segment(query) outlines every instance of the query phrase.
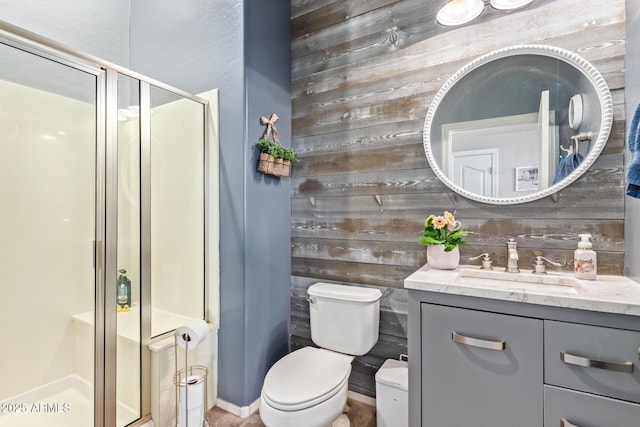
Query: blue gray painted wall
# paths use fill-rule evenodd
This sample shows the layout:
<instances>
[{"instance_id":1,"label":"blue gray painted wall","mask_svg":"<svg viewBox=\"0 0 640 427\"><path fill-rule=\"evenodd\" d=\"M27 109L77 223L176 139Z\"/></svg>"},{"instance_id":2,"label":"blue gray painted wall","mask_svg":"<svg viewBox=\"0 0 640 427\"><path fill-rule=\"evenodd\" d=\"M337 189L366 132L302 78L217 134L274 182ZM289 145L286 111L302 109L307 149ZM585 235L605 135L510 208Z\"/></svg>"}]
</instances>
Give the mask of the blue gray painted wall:
<instances>
[{"instance_id":1,"label":"blue gray painted wall","mask_svg":"<svg viewBox=\"0 0 640 427\"><path fill-rule=\"evenodd\" d=\"M130 0L51 0L47 1L37 0L0 0L0 19L94 56L125 67L129 67L129 14Z\"/></svg>"},{"instance_id":2,"label":"blue gray painted wall","mask_svg":"<svg viewBox=\"0 0 640 427\"><path fill-rule=\"evenodd\" d=\"M269 367L288 351L290 266L290 179L266 176L256 172L257 154L254 146L264 130L258 119L276 112L280 118L277 125L283 144L290 146L290 1L286 0L265 2L254 0L222 0L214 3L206 0L190 0L178 3L168 0L136 0L131 7L131 68L149 76L194 93L214 88L220 88L220 251L221 257L218 397L240 406L247 406L259 397L263 379Z\"/></svg>"},{"instance_id":3,"label":"blue gray painted wall","mask_svg":"<svg viewBox=\"0 0 640 427\"><path fill-rule=\"evenodd\" d=\"M640 102L640 53L639 47L640 43L640 3L636 0L626 0L626 58L625 93L626 123L630 124L635 110ZM625 196L625 275L640 282L640 264L638 260L640 256L640 200L627 196Z\"/></svg>"},{"instance_id":4,"label":"blue gray painted wall","mask_svg":"<svg viewBox=\"0 0 640 427\"><path fill-rule=\"evenodd\" d=\"M276 112L281 117L277 124L284 145L290 146L290 0L259 1L255 0L186 0L179 2L168 0L120 0L100 1L60 0L48 2L0 0L4 20L184 90L194 93L220 88L220 238L221 268L218 397L243 407L258 399L266 370L288 350L290 266L290 179L264 176L256 172L256 155L254 147L263 130L258 117Z\"/></svg>"},{"instance_id":5,"label":"blue gray painted wall","mask_svg":"<svg viewBox=\"0 0 640 427\"><path fill-rule=\"evenodd\" d=\"M273 0L266 2L258 0L247 0L245 19L245 65L247 96L246 102L247 112L246 128L248 153L245 157L246 183L245 288L244 304L245 314L245 364L246 368L244 405L249 404L258 397L267 371L278 359L288 352L289 346L291 260L291 189L290 178L279 178L256 172L258 153L254 146L261 137L264 127L260 125L259 118L276 113L279 117L276 125L282 144L291 148L290 5L290 0Z\"/></svg>"}]
</instances>

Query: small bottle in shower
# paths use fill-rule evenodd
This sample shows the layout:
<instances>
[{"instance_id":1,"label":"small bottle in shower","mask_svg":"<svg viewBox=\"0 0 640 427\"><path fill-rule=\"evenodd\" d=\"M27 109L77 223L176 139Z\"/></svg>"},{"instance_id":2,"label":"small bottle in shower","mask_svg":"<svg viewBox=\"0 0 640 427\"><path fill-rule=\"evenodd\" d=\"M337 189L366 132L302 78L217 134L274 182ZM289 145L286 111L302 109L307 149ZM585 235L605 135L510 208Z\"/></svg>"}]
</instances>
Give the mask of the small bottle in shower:
<instances>
[{"instance_id":1,"label":"small bottle in shower","mask_svg":"<svg viewBox=\"0 0 640 427\"><path fill-rule=\"evenodd\" d=\"M117 285L117 311L129 311L131 304L131 281L126 276L126 269L120 269L119 272L120 274L118 278Z\"/></svg>"}]
</instances>

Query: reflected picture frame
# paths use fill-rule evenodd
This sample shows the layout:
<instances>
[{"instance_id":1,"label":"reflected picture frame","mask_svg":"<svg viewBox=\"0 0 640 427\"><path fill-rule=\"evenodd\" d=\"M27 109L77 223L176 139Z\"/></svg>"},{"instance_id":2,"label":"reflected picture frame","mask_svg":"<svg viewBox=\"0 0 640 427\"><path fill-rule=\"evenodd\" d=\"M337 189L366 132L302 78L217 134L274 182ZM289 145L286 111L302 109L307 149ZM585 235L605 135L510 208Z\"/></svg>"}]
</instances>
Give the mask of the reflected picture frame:
<instances>
[{"instance_id":1,"label":"reflected picture frame","mask_svg":"<svg viewBox=\"0 0 640 427\"><path fill-rule=\"evenodd\" d=\"M538 191L538 181L539 183L538 175L539 173L538 166L533 166L526 166L518 167L514 168L515 174L514 173L515 181L515 191Z\"/></svg>"}]
</instances>

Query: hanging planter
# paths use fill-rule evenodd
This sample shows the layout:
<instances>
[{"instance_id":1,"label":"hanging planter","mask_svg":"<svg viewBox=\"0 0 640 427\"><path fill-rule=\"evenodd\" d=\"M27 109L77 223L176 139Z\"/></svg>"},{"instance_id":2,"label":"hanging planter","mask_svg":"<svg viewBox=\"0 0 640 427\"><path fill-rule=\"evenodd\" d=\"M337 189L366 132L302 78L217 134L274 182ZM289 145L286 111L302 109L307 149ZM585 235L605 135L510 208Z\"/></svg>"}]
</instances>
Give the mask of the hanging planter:
<instances>
[{"instance_id":1,"label":"hanging planter","mask_svg":"<svg viewBox=\"0 0 640 427\"><path fill-rule=\"evenodd\" d=\"M291 163L296 160L296 153L291 149L283 147L280 143L277 131L275 127L275 123L279 118L274 112L268 120L266 117L261 117L261 123L266 126L265 132L262 139L258 142L257 146L260 152L260 156L258 166L258 171L267 174L286 177L290 175L291 167ZM273 135L273 140L270 139Z\"/></svg>"}]
</instances>

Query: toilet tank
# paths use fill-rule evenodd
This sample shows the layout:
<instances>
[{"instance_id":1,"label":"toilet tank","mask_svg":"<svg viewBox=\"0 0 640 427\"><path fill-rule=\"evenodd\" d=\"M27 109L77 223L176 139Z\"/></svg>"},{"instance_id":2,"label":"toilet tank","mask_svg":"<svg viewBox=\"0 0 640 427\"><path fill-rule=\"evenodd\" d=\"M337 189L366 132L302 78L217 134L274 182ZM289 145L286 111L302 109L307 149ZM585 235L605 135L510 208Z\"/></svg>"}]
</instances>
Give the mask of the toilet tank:
<instances>
[{"instance_id":1,"label":"toilet tank","mask_svg":"<svg viewBox=\"0 0 640 427\"><path fill-rule=\"evenodd\" d=\"M379 330L379 301L382 294L379 289L323 283L315 283L308 288L310 312L311 336L314 343L323 348L343 353L357 356L366 354L377 343Z\"/></svg>"}]
</instances>

